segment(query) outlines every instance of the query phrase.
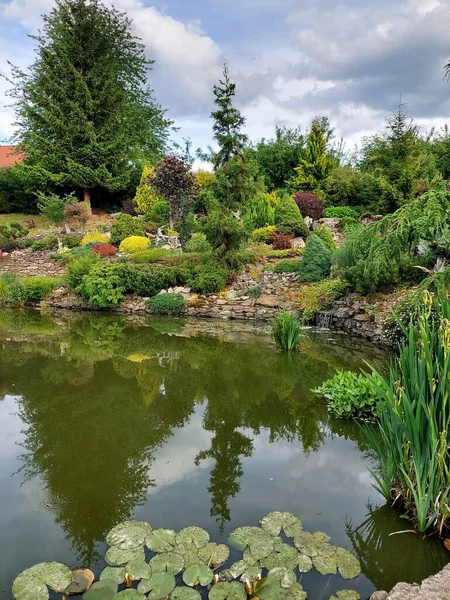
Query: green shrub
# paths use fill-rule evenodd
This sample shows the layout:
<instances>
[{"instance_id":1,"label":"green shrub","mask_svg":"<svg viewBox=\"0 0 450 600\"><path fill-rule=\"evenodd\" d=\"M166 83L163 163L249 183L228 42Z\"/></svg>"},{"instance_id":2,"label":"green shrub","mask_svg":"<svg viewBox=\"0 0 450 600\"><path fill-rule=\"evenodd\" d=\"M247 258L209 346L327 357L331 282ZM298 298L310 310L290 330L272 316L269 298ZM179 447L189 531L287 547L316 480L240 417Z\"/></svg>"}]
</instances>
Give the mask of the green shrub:
<instances>
[{"instance_id":1,"label":"green shrub","mask_svg":"<svg viewBox=\"0 0 450 600\"><path fill-rule=\"evenodd\" d=\"M256 264L256 256L254 252L247 250L241 250L239 251L230 251L223 257L222 261L227 269L236 273L242 271L247 264Z\"/></svg>"},{"instance_id":2,"label":"green shrub","mask_svg":"<svg viewBox=\"0 0 450 600\"><path fill-rule=\"evenodd\" d=\"M135 263L148 264L160 262L165 258L171 254L176 254L172 251L167 249L161 248L152 248L154 249L149 249L137 251L130 255L129 260Z\"/></svg>"},{"instance_id":3,"label":"green shrub","mask_svg":"<svg viewBox=\"0 0 450 600\"><path fill-rule=\"evenodd\" d=\"M322 226L319 227L315 229L314 230L314 234L320 238L330 250L332 252L336 251L336 245L330 232L326 227Z\"/></svg>"},{"instance_id":4,"label":"green shrub","mask_svg":"<svg viewBox=\"0 0 450 600\"><path fill-rule=\"evenodd\" d=\"M259 298L262 294L263 291L261 285L256 285L245 290L245 295L254 298Z\"/></svg>"},{"instance_id":5,"label":"green shrub","mask_svg":"<svg viewBox=\"0 0 450 600\"><path fill-rule=\"evenodd\" d=\"M0 225L0 236L6 240L4 241L9 241L18 239L26 236L30 231L24 227L17 221L13 221L8 225Z\"/></svg>"},{"instance_id":6,"label":"green shrub","mask_svg":"<svg viewBox=\"0 0 450 600\"><path fill-rule=\"evenodd\" d=\"M293 198L289 194L285 193L281 198L275 209L274 221L276 225L277 224L294 221L298 221L302 219L301 213L296 203Z\"/></svg>"},{"instance_id":7,"label":"green shrub","mask_svg":"<svg viewBox=\"0 0 450 600\"><path fill-rule=\"evenodd\" d=\"M341 219L347 217L349 217L358 220L359 216L358 212L351 207L343 206L333 206L325 209L324 214L324 218L337 218Z\"/></svg>"},{"instance_id":8,"label":"green shrub","mask_svg":"<svg viewBox=\"0 0 450 600\"><path fill-rule=\"evenodd\" d=\"M107 235L97 230L89 232L85 234L81 241L81 246L85 246L98 243L109 243L110 241Z\"/></svg>"},{"instance_id":9,"label":"green shrub","mask_svg":"<svg viewBox=\"0 0 450 600\"><path fill-rule=\"evenodd\" d=\"M31 247L32 251L37 251L56 250L58 247L58 240L57 236L47 236L41 239L40 239L33 242Z\"/></svg>"},{"instance_id":10,"label":"green shrub","mask_svg":"<svg viewBox=\"0 0 450 600\"><path fill-rule=\"evenodd\" d=\"M80 246L81 242L81 238L76 234L64 234L59 236L59 238L62 244L66 247L72 249Z\"/></svg>"},{"instance_id":11,"label":"green shrub","mask_svg":"<svg viewBox=\"0 0 450 600\"><path fill-rule=\"evenodd\" d=\"M305 224L303 220L291 221L281 223L276 226L277 233L284 234L291 234L295 237L301 237L305 239L309 236L310 232L308 228Z\"/></svg>"},{"instance_id":12,"label":"green shrub","mask_svg":"<svg viewBox=\"0 0 450 600\"><path fill-rule=\"evenodd\" d=\"M200 253L180 253L175 251L171 251L163 260L164 265L177 267L178 266L185 266L192 267L197 266L209 260L209 255Z\"/></svg>"},{"instance_id":13,"label":"green shrub","mask_svg":"<svg viewBox=\"0 0 450 600\"><path fill-rule=\"evenodd\" d=\"M192 274L188 282L193 292L203 294L209 294L216 293L224 289L228 279L228 273L226 269L213 265L201 265L193 269Z\"/></svg>"},{"instance_id":14,"label":"green shrub","mask_svg":"<svg viewBox=\"0 0 450 600\"><path fill-rule=\"evenodd\" d=\"M175 315L180 314L186 311L186 302L183 296L178 293L166 293L162 294L159 294L149 299L147 305L154 313L164 315Z\"/></svg>"},{"instance_id":15,"label":"green shrub","mask_svg":"<svg viewBox=\"0 0 450 600\"><path fill-rule=\"evenodd\" d=\"M331 253L329 249L319 237L315 235L311 235L307 241L300 267L299 274L299 282L314 282L322 280L329 276L331 265Z\"/></svg>"},{"instance_id":16,"label":"green shrub","mask_svg":"<svg viewBox=\"0 0 450 600\"><path fill-rule=\"evenodd\" d=\"M119 251L126 254L132 254L135 252L142 251L150 248L150 241L147 237L141 236L133 236L128 237L121 241L119 248Z\"/></svg>"},{"instance_id":17,"label":"green shrub","mask_svg":"<svg viewBox=\"0 0 450 600\"><path fill-rule=\"evenodd\" d=\"M211 244L207 241L205 233L193 233L189 240L187 242L184 248L185 252L192 253L190 252L199 253L209 253L212 249Z\"/></svg>"},{"instance_id":18,"label":"green shrub","mask_svg":"<svg viewBox=\"0 0 450 600\"><path fill-rule=\"evenodd\" d=\"M90 304L100 308L105 308L119 306L124 297L126 289L123 275L122 266L118 264L102 263L93 266L88 273L83 276L81 282L75 290Z\"/></svg>"},{"instance_id":19,"label":"green shrub","mask_svg":"<svg viewBox=\"0 0 450 600\"><path fill-rule=\"evenodd\" d=\"M262 192L260 192L250 200L247 211L246 217L253 228L260 228L274 224L274 205L269 194Z\"/></svg>"},{"instance_id":20,"label":"green shrub","mask_svg":"<svg viewBox=\"0 0 450 600\"><path fill-rule=\"evenodd\" d=\"M149 214L148 215L148 219L157 223L167 223L169 219L170 207L168 203L164 200L157 200L154 204Z\"/></svg>"},{"instance_id":21,"label":"green shrub","mask_svg":"<svg viewBox=\"0 0 450 600\"><path fill-rule=\"evenodd\" d=\"M98 254L96 254L83 248L83 253L80 253L68 263L67 270L66 281L70 288L75 291L81 283L84 276L88 274L101 260ZM73 253L75 253L74 249Z\"/></svg>"},{"instance_id":22,"label":"green shrub","mask_svg":"<svg viewBox=\"0 0 450 600\"><path fill-rule=\"evenodd\" d=\"M206 237L213 249L219 256L223 256L231 251L239 250L248 237L248 235L242 223L230 213L215 211L210 213L204 226L204 230Z\"/></svg>"},{"instance_id":23,"label":"green shrub","mask_svg":"<svg viewBox=\"0 0 450 600\"><path fill-rule=\"evenodd\" d=\"M8 303L17 305L34 303L42 301L47 295L61 283L61 279L56 277L40 276L20 277L13 273L0 276L0 299Z\"/></svg>"},{"instance_id":24,"label":"green shrub","mask_svg":"<svg viewBox=\"0 0 450 600\"><path fill-rule=\"evenodd\" d=\"M267 243L275 234L277 230L278 229L272 225L253 230L250 235L252 241L258 242L262 242Z\"/></svg>"},{"instance_id":25,"label":"green shrub","mask_svg":"<svg viewBox=\"0 0 450 600\"><path fill-rule=\"evenodd\" d=\"M283 350L291 350L296 349L299 343L301 335L301 328L298 320L296 316L290 313L283 311L277 315L274 321L272 329L272 338L273 336L277 348Z\"/></svg>"},{"instance_id":26,"label":"green shrub","mask_svg":"<svg viewBox=\"0 0 450 600\"><path fill-rule=\"evenodd\" d=\"M65 209L66 205L76 202L76 199L73 193L61 197L54 193L46 194L40 192L38 195L38 208L41 215L49 219L53 224L60 225L65 221Z\"/></svg>"},{"instance_id":27,"label":"green shrub","mask_svg":"<svg viewBox=\"0 0 450 600\"><path fill-rule=\"evenodd\" d=\"M340 226L340 231L344 231L348 228L352 227L356 227L360 226L359 220L355 218L351 217L345 217L341 219Z\"/></svg>"},{"instance_id":28,"label":"green shrub","mask_svg":"<svg viewBox=\"0 0 450 600\"><path fill-rule=\"evenodd\" d=\"M128 292L135 293L140 296L147 296L151 297L156 295L162 290L184 283L184 279L188 276L183 271L173 268L156 265L122 264L121 266L125 287Z\"/></svg>"},{"instance_id":29,"label":"green shrub","mask_svg":"<svg viewBox=\"0 0 450 600\"><path fill-rule=\"evenodd\" d=\"M302 316L302 322L306 324L312 322L318 312L329 309L334 301L340 297L348 290L349 286L348 282L339 278L334 279L325 279L319 282L303 284L297 288L291 298L297 305Z\"/></svg>"},{"instance_id":30,"label":"green shrub","mask_svg":"<svg viewBox=\"0 0 450 600\"><path fill-rule=\"evenodd\" d=\"M120 213L113 221L111 229L111 243L118 245L126 238L130 236L141 236L145 237L145 233L144 224L142 220L125 213Z\"/></svg>"},{"instance_id":31,"label":"green shrub","mask_svg":"<svg viewBox=\"0 0 450 600\"><path fill-rule=\"evenodd\" d=\"M312 391L328 399L328 410L337 418L371 419L379 415L378 406L380 395L378 389L380 381L380 376L375 373L368 374L364 373L358 374L350 371L339 371L333 378L326 381L320 386Z\"/></svg>"},{"instance_id":32,"label":"green shrub","mask_svg":"<svg viewBox=\"0 0 450 600\"><path fill-rule=\"evenodd\" d=\"M275 273L298 273L300 267L301 261L296 259L285 259L287 260L282 260L277 263L275 269Z\"/></svg>"}]
</instances>

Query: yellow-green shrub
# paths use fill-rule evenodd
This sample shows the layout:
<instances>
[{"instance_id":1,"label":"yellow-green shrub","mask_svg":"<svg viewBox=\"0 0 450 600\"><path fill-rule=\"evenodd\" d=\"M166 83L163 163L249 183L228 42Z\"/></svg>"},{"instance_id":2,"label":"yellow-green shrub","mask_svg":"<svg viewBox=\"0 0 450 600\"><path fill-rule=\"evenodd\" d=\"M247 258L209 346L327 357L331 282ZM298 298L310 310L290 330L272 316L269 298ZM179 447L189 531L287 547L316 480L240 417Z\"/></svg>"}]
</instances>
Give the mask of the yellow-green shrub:
<instances>
[{"instance_id":1,"label":"yellow-green shrub","mask_svg":"<svg viewBox=\"0 0 450 600\"><path fill-rule=\"evenodd\" d=\"M162 200L162 197L152 188L151 181L154 171L154 167L144 167L140 183L136 191L136 195L134 201L135 208L137 213L144 215L149 213L157 202Z\"/></svg>"},{"instance_id":2,"label":"yellow-green shrub","mask_svg":"<svg viewBox=\"0 0 450 600\"><path fill-rule=\"evenodd\" d=\"M148 238L141 236L129 236L123 240L120 244L119 248L120 252L127 254L132 254L136 252L148 249L150 246L150 241Z\"/></svg>"},{"instance_id":3,"label":"yellow-green shrub","mask_svg":"<svg viewBox=\"0 0 450 600\"><path fill-rule=\"evenodd\" d=\"M256 242L267 242L276 232L276 227L272 225L256 229L251 233L251 239Z\"/></svg>"},{"instance_id":4,"label":"yellow-green shrub","mask_svg":"<svg viewBox=\"0 0 450 600\"><path fill-rule=\"evenodd\" d=\"M85 234L81 241L81 246L85 246L89 244L100 243L110 243L108 236L98 231L92 231Z\"/></svg>"}]
</instances>

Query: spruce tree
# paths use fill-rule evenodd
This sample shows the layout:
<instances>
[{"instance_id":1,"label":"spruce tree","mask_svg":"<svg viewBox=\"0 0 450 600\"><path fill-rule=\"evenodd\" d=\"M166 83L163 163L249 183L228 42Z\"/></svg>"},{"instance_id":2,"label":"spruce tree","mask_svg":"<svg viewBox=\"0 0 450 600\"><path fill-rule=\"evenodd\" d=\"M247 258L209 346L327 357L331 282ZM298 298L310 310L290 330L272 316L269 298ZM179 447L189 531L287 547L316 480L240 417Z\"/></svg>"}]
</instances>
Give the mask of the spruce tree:
<instances>
[{"instance_id":1,"label":"spruce tree","mask_svg":"<svg viewBox=\"0 0 450 600\"><path fill-rule=\"evenodd\" d=\"M317 118L313 120L307 142L307 148L305 153L305 157L300 159L299 166L295 168L296 176L291 179L289 183L292 189L314 191L319 189L321 183L328 175L334 163L327 152L328 141L332 131L327 120Z\"/></svg>"},{"instance_id":2,"label":"spruce tree","mask_svg":"<svg viewBox=\"0 0 450 600\"><path fill-rule=\"evenodd\" d=\"M241 128L245 125L245 119L239 110L233 107L233 99L235 95L236 84L231 81L229 73L228 67L225 63L223 70L223 79L219 80L219 84L214 86L215 103L218 107L217 110L212 112L211 116L214 121L213 127L214 139L219 143L219 150L213 157L213 163L216 170L223 166L235 157L241 156L248 139L246 135L241 132Z\"/></svg>"},{"instance_id":3,"label":"spruce tree","mask_svg":"<svg viewBox=\"0 0 450 600\"><path fill-rule=\"evenodd\" d=\"M147 81L147 72L151 63L146 57L141 43L131 32L131 21L116 9L106 7L98 0L56 0L55 8L44 18L43 31L33 38L37 44L37 57L27 73L13 67L13 86L12 94L15 99L18 130L15 135L28 157L27 163L44 186L76 190L90 207L90 191L94 188L111 192L119 192L129 189L134 164L141 162L154 163L165 148L170 123L154 100Z\"/></svg>"}]
</instances>

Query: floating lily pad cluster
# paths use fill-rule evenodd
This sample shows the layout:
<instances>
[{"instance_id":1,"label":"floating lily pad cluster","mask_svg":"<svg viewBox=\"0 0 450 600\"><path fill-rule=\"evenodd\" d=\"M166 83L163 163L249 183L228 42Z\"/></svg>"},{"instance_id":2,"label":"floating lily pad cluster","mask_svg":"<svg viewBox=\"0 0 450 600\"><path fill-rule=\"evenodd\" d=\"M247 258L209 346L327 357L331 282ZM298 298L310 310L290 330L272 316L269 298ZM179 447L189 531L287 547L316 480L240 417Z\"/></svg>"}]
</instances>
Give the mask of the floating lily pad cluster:
<instances>
[{"instance_id":1,"label":"floating lily pad cluster","mask_svg":"<svg viewBox=\"0 0 450 600\"><path fill-rule=\"evenodd\" d=\"M357 577L361 571L359 562L348 550L330 545L330 538L321 532L311 533L304 531L301 521L290 513L274 512L263 517L259 527L240 527L230 534L227 543L242 552L242 558L226 569L221 569L231 556L228 545L211 542L207 531L198 527L187 527L178 532L168 529L153 529L149 523L136 521L121 522L109 532L106 538L109 547L105 555L106 566L101 573L99 581L93 583L94 577L90 570L71 570L60 563L43 563L26 570L17 577L13 585L13 595L16 600L49 600L49 589L62 594L83 594L83 600L164 600L199 600L207 594L209 600L244 600L251 598L262 600L306 600L307 595L299 580L299 575L315 569L323 574L339 574L346 579ZM342 590L329 600L358 600L360 594L351 590ZM148 560L150 551L154 555Z\"/></svg>"}]
</instances>

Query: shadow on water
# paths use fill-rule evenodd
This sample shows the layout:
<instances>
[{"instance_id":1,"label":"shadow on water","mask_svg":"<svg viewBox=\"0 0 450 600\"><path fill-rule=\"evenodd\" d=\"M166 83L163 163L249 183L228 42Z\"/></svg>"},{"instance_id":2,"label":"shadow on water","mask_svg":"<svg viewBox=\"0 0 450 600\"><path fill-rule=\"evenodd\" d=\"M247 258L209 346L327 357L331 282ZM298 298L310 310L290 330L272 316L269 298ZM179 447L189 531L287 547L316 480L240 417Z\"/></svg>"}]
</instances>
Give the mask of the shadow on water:
<instances>
[{"instance_id":1,"label":"shadow on water","mask_svg":"<svg viewBox=\"0 0 450 600\"><path fill-rule=\"evenodd\" d=\"M439 546L388 534L398 528L398 516L391 508L371 509L365 521L363 508L368 497L381 500L371 489L366 465L373 460L357 426L329 419L325 402L309 391L340 368L360 369L365 359L382 363L387 355L376 347L338 334L309 335L298 354L275 352L263 329L164 319L139 319L134 322L106 315L80 315L47 317L34 312L0 311L0 395L14 404L15 433L5 437L7 457L0 469L0 485L5 485L4 533L21 556L29 532L14 538L14 528L23 516L15 502L27 487L37 480L39 491L23 526L39 532L48 554L28 550L34 561L65 558L86 565L96 565L106 533L118 522L134 516L158 522L158 526L178 528L195 523L204 526L218 539L240 524L254 524L268 510L292 510L311 528L321 529L333 536L333 542L353 547L362 562L365 576L358 584L362 595L391 586L401 579L408 580L408 559L400 559L402 544L413 548L415 571L422 577L438 570L447 556ZM50 513L54 523L62 529L71 549L39 529ZM1 587L8 587L18 566L12 565L2 575ZM309 576L318 598L325 591ZM325 590L340 589L337 582ZM17 457L17 443L23 448Z\"/></svg>"}]
</instances>

